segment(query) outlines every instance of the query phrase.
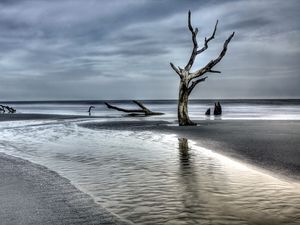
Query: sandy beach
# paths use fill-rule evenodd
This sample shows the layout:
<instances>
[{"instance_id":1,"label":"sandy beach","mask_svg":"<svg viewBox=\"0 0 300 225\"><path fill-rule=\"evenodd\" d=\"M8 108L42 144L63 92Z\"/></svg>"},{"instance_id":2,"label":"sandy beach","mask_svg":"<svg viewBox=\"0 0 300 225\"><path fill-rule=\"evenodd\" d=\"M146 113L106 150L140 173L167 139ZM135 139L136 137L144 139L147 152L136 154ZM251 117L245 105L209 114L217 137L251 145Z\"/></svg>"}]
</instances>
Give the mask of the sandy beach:
<instances>
[{"instance_id":1,"label":"sandy beach","mask_svg":"<svg viewBox=\"0 0 300 225\"><path fill-rule=\"evenodd\" d=\"M296 205L299 194L296 187L299 183L300 171L299 147L300 121L234 120L200 120L198 126L180 127L173 121L137 118L131 119L124 117L119 121L101 122L98 117L25 114L1 114L0 119L3 123L11 121L39 121L43 122L32 126L22 125L15 128L4 127L3 134L10 137L12 130L17 129L16 139L8 140L10 144L3 142L4 148L10 148L12 144L29 149L23 151L33 150L32 154L41 155L46 161L41 160L41 165L48 160L55 160L50 169L1 153L0 158L1 201L0 214L2 224L125 224L133 222L139 224L149 224L159 215L163 216L156 221L169 221L165 224L172 224L182 220L180 216L169 219L174 206L184 206L188 212L184 220L197 224L197 220L209 224L211 220L226 224L230 221L239 221L243 224L296 224L300 219L299 210ZM228 162L219 164L213 157L204 155L193 159L198 150L193 150L188 154L180 151L179 172L176 172L177 150L170 146L170 153L158 149L165 145L149 146L157 141L153 135L157 135L158 141L164 142L163 135L177 135L164 144L178 146L178 139L185 138L194 142L197 146L206 148L240 162L261 169L261 174L243 167L235 169ZM169 167L170 171L161 172L160 158L168 159L171 152L172 158ZM80 192L68 179L62 177L65 170L67 176L74 177L87 193ZM39 142L35 143L34 138L44 144L43 136L35 136L49 134L45 142L54 141L55 145L46 145L44 149L39 149ZM258 201L267 205L261 205L263 211L255 211L246 207L252 207ZM173 194L169 193L169 185L187 189ZM132 146L133 152L127 147L121 149L105 135L113 136L113 140L120 142L120 146ZM49 155L44 151L50 151L55 146L65 147L70 144L70 150L56 149ZM132 136L138 139L140 133L142 137L141 142L124 142ZM98 148L104 141L104 137L112 147L105 149ZM136 145L143 145L147 148L144 153L134 150ZM57 146L58 139L66 135L66 141ZM79 175L71 175L77 172L78 166L82 167ZM181 194L190 200L181 202ZM286 205L282 215L280 210L282 204ZM104 208L116 209L112 214ZM147 157L154 157L155 161L147 161ZM121 215L125 222L114 215ZM50 170L61 171L60 175ZM129 156L123 155L124 149ZM89 177L94 172L96 177ZM55 164L61 160L63 164ZM86 145L92 145L86 148L82 150ZM178 178L180 182L173 183ZM146 142L147 138L154 139ZM30 137L31 132L35 138ZM161 157L157 154L161 151ZM141 158L135 158L140 154ZM221 189L215 193L215 189ZM107 197L107 201L101 200ZM270 205L275 209L269 209Z\"/></svg>"},{"instance_id":2,"label":"sandy beach","mask_svg":"<svg viewBox=\"0 0 300 225\"><path fill-rule=\"evenodd\" d=\"M68 224L72 225L79 224L132 224L128 221L124 221L106 210L94 202L90 196L82 192L72 185L69 180L62 177L56 173L44 167L19 158L0 153L0 212L1 224L5 225L26 224L60 224L64 225ZM0 121L45 120L60 120L84 118L89 118L85 116L75 116L43 114L0 114Z\"/></svg>"},{"instance_id":3,"label":"sandy beach","mask_svg":"<svg viewBox=\"0 0 300 225\"><path fill-rule=\"evenodd\" d=\"M31 163L28 161L6 155L1 153L0 158L0 212L1 224L5 225L26 224L59 224L64 225L68 224L72 225L79 224L130 224L119 219L95 203L91 197L75 188L68 180L42 166Z\"/></svg>"}]
</instances>

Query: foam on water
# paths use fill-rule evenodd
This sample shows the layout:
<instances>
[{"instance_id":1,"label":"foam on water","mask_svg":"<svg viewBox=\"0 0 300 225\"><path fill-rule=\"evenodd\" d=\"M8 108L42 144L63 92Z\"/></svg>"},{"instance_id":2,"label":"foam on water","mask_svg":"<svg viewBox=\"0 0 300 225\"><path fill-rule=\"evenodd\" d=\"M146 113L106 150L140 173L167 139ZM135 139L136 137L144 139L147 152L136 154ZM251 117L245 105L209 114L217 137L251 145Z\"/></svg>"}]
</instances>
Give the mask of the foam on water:
<instances>
[{"instance_id":1,"label":"foam on water","mask_svg":"<svg viewBox=\"0 0 300 225\"><path fill-rule=\"evenodd\" d=\"M192 141L172 135L163 135L151 132L118 131L102 130L96 131L77 126L77 122L73 121L23 122L16 124L12 122L0 123L0 151L12 155L21 157L46 166L72 181L77 187L93 196L96 201L114 213L138 224L298 224L300 220L300 191L298 184L278 179L232 159L195 145Z\"/></svg>"}]
</instances>

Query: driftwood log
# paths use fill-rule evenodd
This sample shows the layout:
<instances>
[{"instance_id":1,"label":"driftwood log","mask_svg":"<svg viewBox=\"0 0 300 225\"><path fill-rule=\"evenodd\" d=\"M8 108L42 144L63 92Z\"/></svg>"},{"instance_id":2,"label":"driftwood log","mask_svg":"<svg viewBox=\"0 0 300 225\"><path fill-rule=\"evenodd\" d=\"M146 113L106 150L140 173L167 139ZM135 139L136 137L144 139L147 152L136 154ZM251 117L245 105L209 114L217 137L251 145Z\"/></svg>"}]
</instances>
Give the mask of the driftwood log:
<instances>
[{"instance_id":1,"label":"driftwood log","mask_svg":"<svg viewBox=\"0 0 300 225\"><path fill-rule=\"evenodd\" d=\"M214 115L221 115L222 113L222 108L220 102L216 102L218 103L215 103L214 110Z\"/></svg>"},{"instance_id":2,"label":"driftwood log","mask_svg":"<svg viewBox=\"0 0 300 225\"><path fill-rule=\"evenodd\" d=\"M17 110L12 107L7 106L3 105L0 105L0 111L3 113L5 113L7 109L8 114L9 113L15 113L16 111Z\"/></svg>"},{"instance_id":3,"label":"driftwood log","mask_svg":"<svg viewBox=\"0 0 300 225\"><path fill-rule=\"evenodd\" d=\"M106 102L105 101L105 105L110 109L113 109L119 111L124 112L129 114L129 116L149 116L158 115L162 115L165 113L158 112L154 112L145 107L141 102L134 100L133 101L134 103L139 106L140 109L126 109L114 106Z\"/></svg>"},{"instance_id":4,"label":"driftwood log","mask_svg":"<svg viewBox=\"0 0 300 225\"><path fill-rule=\"evenodd\" d=\"M233 37L235 33L231 33L228 38L224 42L222 51L220 52L219 56L209 62L203 67L193 72L191 72L192 67L197 56L203 52L208 49L208 45L213 38L214 40L217 29L218 21L216 23L213 31L211 36L207 38L205 36L203 47L199 48L198 42L197 40L198 28L194 28L191 23L191 13L189 10L188 17L188 27L192 35L193 47L191 55L187 64L184 68L177 67L172 63L169 64L179 77L180 79L179 91L178 110L178 122L180 126L195 125L197 124L190 120L188 113L188 103L189 97L195 86L202 82L204 82L207 78L206 73L222 73L219 71L213 70L214 66L218 64L226 54L227 48L229 43Z\"/></svg>"}]
</instances>

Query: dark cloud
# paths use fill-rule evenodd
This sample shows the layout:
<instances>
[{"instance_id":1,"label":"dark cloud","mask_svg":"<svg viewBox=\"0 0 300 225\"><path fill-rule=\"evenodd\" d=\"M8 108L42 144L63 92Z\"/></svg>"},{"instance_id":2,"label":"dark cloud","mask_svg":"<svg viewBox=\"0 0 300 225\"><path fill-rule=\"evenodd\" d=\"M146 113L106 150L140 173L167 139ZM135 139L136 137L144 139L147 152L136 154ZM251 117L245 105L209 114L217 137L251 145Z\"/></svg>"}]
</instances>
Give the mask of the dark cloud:
<instances>
[{"instance_id":1,"label":"dark cloud","mask_svg":"<svg viewBox=\"0 0 300 225\"><path fill-rule=\"evenodd\" d=\"M225 40L232 31L236 31L236 35L230 44L228 54L218 66L222 73L222 77L212 77L193 94L194 98L225 97L278 97L300 97L300 89L294 85L300 83L299 57L300 53L300 29L299 16L300 2L296 0L283 1L279 0L261 1L257 0L249 1L244 0L234 1L189 0L185 1L177 0L154 1L118 0L103 1L91 0L82 1L78 0L20 0L8 1L0 0L0 100L31 99L40 99L137 98L176 98L178 78L169 67L170 60L177 65L184 66L188 59L192 46L190 33L187 27L187 10L192 9L192 25L199 28L199 46L203 44L204 37L211 34L215 21L219 18L219 25L215 40L210 43L208 50L197 58L194 68L205 64L218 55Z\"/></svg>"}]
</instances>

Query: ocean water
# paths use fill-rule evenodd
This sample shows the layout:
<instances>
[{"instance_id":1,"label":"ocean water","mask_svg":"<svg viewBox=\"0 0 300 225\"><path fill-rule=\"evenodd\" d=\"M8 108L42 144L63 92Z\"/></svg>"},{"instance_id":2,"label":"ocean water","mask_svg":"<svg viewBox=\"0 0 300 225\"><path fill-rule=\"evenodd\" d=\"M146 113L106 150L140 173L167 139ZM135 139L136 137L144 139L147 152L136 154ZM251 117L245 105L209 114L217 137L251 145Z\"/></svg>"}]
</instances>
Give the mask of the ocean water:
<instances>
[{"instance_id":1,"label":"ocean water","mask_svg":"<svg viewBox=\"0 0 300 225\"><path fill-rule=\"evenodd\" d=\"M300 224L300 187L299 182L294 182L269 175L259 169L235 160L217 153L212 149L208 149L197 146L194 142L175 135L168 135L147 131L139 132L131 131L93 130L80 126L80 123L122 120L129 120L120 113L108 111L101 104L93 102L96 107L95 113L102 118L61 120L17 121L0 122L0 152L27 159L33 162L43 165L67 178L76 186L93 197L95 201L114 213L137 224L190 224L271 224ZM299 119L299 102L268 103L223 102L224 114L220 119L240 118L247 119L263 119L263 111L268 114L264 116L270 119L282 119L282 113L285 119ZM70 103L14 103L19 112L28 113L44 113L85 115L87 106L92 102ZM175 102L146 102L149 108L167 113L160 118L171 120L177 119L172 109L177 107ZM192 118L201 119L209 119L201 115L212 102L192 102L191 107ZM132 106L129 102L114 102L122 106ZM150 121L161 117L149 117ZM140 120L146 118L134 118Z\"/></svg>"},{"instance_id":2,"label":"ocean water","mask_svg":"<svg viewBox=\"0 0 300 225\"><path fill-rule=\"evenodd\" d=\"M205 116L205 112L210 107L213 113L214 104L217 100L190 100L189 107L189 113L191 118L196 120L207 119L250 119L285 120L300 120L300 100L295 99L293 100L219 100L222 103L223 115L216 117L213 116L209 117ZM16 108L19 113L33 113L75 115L88 115L87 109L91 105L97 107L92 111L92 115L106 117L118 117L126 115L124 113L109 109L104 105L104 101L42 101L38 102L0 102L0 104L8 104ZM160 118L167 120L172 120L176 119L177 107L175 100L146 100L142 102L151 110L165 113L164 115L155 117L155 119ZM119 107L135 109L137 106L129 100L118 101L114 100L109 102Z\"/></svg>"}]
</instances>

